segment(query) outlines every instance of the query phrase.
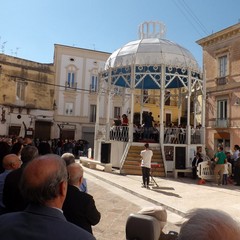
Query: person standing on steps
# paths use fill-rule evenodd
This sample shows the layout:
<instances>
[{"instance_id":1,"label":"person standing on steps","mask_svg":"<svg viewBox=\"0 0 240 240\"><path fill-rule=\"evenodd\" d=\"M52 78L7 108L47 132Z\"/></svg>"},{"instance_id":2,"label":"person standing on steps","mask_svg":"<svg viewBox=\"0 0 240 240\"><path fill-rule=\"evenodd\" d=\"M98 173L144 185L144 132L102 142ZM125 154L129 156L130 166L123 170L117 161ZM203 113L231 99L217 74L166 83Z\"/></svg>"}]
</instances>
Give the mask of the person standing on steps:
<instances>
[{"instance_id":1,"label":"person standing on steps","mask_svg":"<svg viewBox=\"0 0 240 240\"><path fill-rule=\"evenodd\" d=\"M146 150L142 150L140 154L141 158L142 177L143 181L143 187L150 189L149 188L149 180L150 176L151 162L153 154L152 150L149 149L149 144L147 143L144 145L145 149Z\"/></svg>"}]
</instances>

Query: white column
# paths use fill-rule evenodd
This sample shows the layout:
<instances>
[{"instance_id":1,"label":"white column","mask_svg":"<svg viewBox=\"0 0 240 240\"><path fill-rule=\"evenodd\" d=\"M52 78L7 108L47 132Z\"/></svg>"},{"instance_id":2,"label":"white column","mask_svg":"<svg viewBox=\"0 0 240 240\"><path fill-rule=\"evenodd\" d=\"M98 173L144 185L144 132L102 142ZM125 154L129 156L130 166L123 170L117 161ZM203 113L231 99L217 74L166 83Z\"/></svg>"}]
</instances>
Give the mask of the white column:
<instances>
[{"instance_id":1,"label":"white column","mask_svg":"<svg viewBox=\"0 0 240 240\"><path fill-rule=\"evenodd\" d=\"M178 106L178 127L180 125L181 121L181 114L182 110L181 112L182 108L182 95L181 90L182 92L181 88L177 89L179 90L179 97L178 101L179 99Z\"/></svg>"},{"instance_id":2,"label":"white column","mask_svg":"<svg viewBox=\"0 0 240 240\"><path fill-rule=\"evenodd\" d=\"M164 113L165 97L165 67L166 67L165 65L161 65L161 94L160 99L161 97L160 104L160 135L159 133L160 137L160 144L163 145L164 139L164 122L163 124L164 118Z\"/></svg>"},{"instance_id":3,"label":"white column","mask_svg":"<svg viewBox=\"0 0 240 240\"><path fill-rule=\"evenodd\" d=\"M141 89L141 92L140 99L141 97L140 102L140 124L144 123L143 122L142 116L143 108L143 103L144 105L143 100L143 89Z\"/></svg>"},{"instance_id":4,"label":"white column","mask_svg":"<svg viewBox=\"0 0 240 240\"><path fill-rule=\"evenodd\" d=\"M107 109L106 122L106 141L108 141L110 137L110 116L111 100L111 68L109 71L108 81L107 90L107 107L106 105Z\"/></svg>"},{"instance_id":5,"label":"white column","mask_svg":"<svg viewBox=\"0 0 240 240\"><path fill-rule=\"evenodd\" d=\"M97 95L96 110L96 119L95 126L94 143L94 159L100 159L100 155L99 148L100 150L99 144L100 144L98 140L99 123L99 117L100 100L102 80L100 77L100 74L98 74L99 84Z\"/></svg>"},{"instance_id":6,"label":"white column","mask_svg":"<svg viewBox=\"0 0 240 240\"><path fill-rule=\"evenodd\" d=\"M190 145L191 143L191 129L190 120L190 116L191 110L190 112L191 104L191 69L189 69L188 72L188 91L187 106L187 129L186 127L187 133L187 144Z\"/></svg>"},{"instance_id":7,"label":"white column","mask_svg":"<svg viewBox=\"0 0 240 240\"><path fill-rule=\"evenodd\" d=\"M130 120L129 129L129 141L132 142L133 142L133 125L134 109L134 97L135 81L135 66L136 65L132 64L131 69L131 104L130 102L131 106Z\"/></svg>"},{"instance_id":8,"label":"white column","mask_svg":"<svg viewBox=\"0 0 240 240\"><path fill-rule=\"evenodd\" d=\"M194 90L194 128L195 130L197 121L196 117L196 113L197 107L196 109L198 99L197 98L197 92L196 85L195 83Z\"/></svg>"},{"instance_id":9,"label":"white column","mask_svg":"<svg viewBox=\"0 0 240 240\"><path fill-rule=\"evenodd\" d=\"M206 72L204 68L203 70L203 90L202 101L202 105L201 122L202 127L201 129L202 133L201 137L202 136L201 142L204 146L206 143L206 135L205 130L206 132L205 119L206 103Z\"/></svg>"}]
</instances>

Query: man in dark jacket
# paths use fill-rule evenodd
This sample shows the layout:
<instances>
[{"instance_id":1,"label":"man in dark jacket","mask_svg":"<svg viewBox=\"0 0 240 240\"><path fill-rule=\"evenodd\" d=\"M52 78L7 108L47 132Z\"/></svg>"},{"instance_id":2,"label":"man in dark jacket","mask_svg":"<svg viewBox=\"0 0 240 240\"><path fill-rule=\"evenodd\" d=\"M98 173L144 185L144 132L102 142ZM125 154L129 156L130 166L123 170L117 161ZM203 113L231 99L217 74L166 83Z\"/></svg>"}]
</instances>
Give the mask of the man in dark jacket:
<instances>
[{"instance_id":1,"label":"man in dark jacket","mask_svg":"<svg viewBox=\"0 0 240 240\"><path fill-rule=\"evenodd\" d=\"M35 158L38 154L38 149L34 146L28 145L24 147L23 148L21 152L21 158L22 164L20 168L15 170L8 174L5 180L3 191L3 202L6 207L6 211L9 212L14 212L24 210L27 205L27 204L26 200L22 197L22 195L20 191L19 184L22 174L23 170L27 164L29 162Z\"/></svg>"},{"instance_id":2,"label":"man in dark jacket","mask_svg":"<svg viewBox=\"0 0 240 240\"><path fill-rule=\"evenodd\" d=\"M197 167L199 163L203 162L203 160L201 155L202 154L198 152L194 158L192 162L192 175L193 179L196 179L197 177Z\"/></svg>"},{"instance_id":3,"label":"man in dark jacket","mask_svg":"<svg viewBox=\"0 0 240 240\"><path fill-rule=\"evenodd\" d=\"M89 193L82 192L78 189L81 184L83 179L83 170L79 163L73 163L67 166L69 177L67 195L65 201L63 205L63 212L67 220L81 227L91 233L92 233L92 225L96 225L100 220L101 216L100 212L96 208L94 199Z\"/></svg>"}]
</instances>

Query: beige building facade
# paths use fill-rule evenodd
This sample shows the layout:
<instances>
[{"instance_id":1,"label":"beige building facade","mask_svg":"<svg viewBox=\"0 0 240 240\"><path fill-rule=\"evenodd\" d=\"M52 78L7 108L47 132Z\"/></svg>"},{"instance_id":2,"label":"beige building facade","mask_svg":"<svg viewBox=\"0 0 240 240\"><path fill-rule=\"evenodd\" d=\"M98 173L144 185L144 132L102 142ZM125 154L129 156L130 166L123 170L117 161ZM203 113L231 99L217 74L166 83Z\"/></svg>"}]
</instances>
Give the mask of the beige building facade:
<instances>
[{"instance_id":1,"label":"beige building facade","mask_svg":"<svg viewBox=\"0 0 240 240\"><path fill-rule=\"evenodd\" d=\"M223 145L226 151L233 150L233 146L236 144L240 144L240 23L234 25L199 40L197 42L203 49L203 57L204 75L206 83L206 149L209 155L212 157L216 150L218 145Z\"/></svg>"},{"instance_id":2,"label":"beige building facade","mask_svg":"<svg viewBox=\"0 0 240 240\"><path fill-rule=\"evenodd\" d=\"M95 129L97 101L97 93L99 88L98 79L98 72L103 69L106 61L110 54L105 52L55 44L54 55L55 80L56 106L54 114L54 138L60 138L63 140L76 140L83 139L89 142L91 149L93 146ZM106 112L106 98L103 98L100 104L101 111L100 119L103 124L105 124ZM117 106L121 107L121 101Z\"/></svg>"},{"instance_id":3,"label":"beige building facade","mask_svg":"<svg viewBox=\"0 0 240 240\"><path fill-rule=\"evenodd\" d=\"M44 139L50 139L51 135L51 128L53 121L54 90L54 71L53 64L44 64L31 61L10 56L4 54L0 54L0 131L0 136L6 135L15 136L21 135L23 137L26 135L33 137Z\"/></svg>"}]
</instances>

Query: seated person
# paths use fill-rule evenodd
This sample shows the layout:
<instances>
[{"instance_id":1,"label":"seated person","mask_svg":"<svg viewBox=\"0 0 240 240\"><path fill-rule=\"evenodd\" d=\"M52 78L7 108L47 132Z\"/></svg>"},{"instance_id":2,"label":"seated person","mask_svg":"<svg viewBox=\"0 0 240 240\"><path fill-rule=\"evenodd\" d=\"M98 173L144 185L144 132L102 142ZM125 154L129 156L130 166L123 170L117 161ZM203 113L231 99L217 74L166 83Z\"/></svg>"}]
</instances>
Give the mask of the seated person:
<instances>
[{"instance_id":1,"label":"seated person","mask_svg":"<svg viewBox=\"0 0 240 240\"><path fill-rule=\"evenodd\" d=\"M115 121L114 119L114 125L117 126L121 126L122 120L121 122L121 117L119 115L118 117Z\"/></svg>"},{"instance_id":2,"label":"seated person","mask_svg":"<svg viewBox=\"0 0 240 240\"><path fill-rule=\"evenodd\" d=\"M152 138L156 141L154 142L159 142L159 134L160 130L158 125L156 124L155 123L153 129L152 134Z\"/></svg>"},{"instance_id":3,"label":"seated person","mask_svg":"<svg viewBox=\"0 0 240 240\"><path fill-rule=\"evenodd\" d=\"M134 142L138 142L141 137L141 128L140 130L139 125L134 124L133 127L133 140Z\"/></svg>"}]
</instances>

